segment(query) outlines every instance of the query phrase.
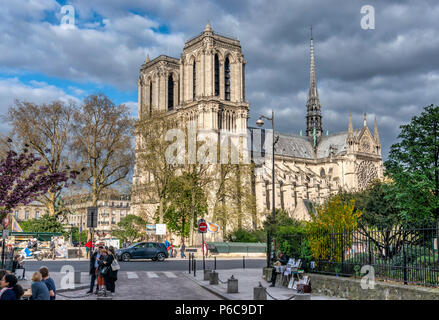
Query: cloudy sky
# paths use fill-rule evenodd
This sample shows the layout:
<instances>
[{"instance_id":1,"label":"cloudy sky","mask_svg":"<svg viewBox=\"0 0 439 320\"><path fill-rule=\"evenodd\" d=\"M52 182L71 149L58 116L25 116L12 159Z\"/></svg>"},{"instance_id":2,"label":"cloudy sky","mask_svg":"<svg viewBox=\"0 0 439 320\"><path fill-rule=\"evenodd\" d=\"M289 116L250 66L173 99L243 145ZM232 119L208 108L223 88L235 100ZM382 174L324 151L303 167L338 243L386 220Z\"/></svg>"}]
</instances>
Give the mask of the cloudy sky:
<instances>
[{"instance_id":1,"label":"cloudy sky","mask_svg":"<svg viewBox=\"0 0 439 320\"><path fill-rule=\"evenodd\" d=\"M239 38L246 60L246 94L251 107L249 125L253 125L259 115L275 109L278 127L283 132L298 133L305 128L306 97L309 86L309 26L313 24L318 88L323 111L323 129L332 132L347 130L348 113L352 112L354 127L362 127L363 112L368 113L368 124L373 130L373 120L376 115L385 158L391 144L396 141L400 125L407 122L429 104L439 104L439 38L436 31L439 26L439 2L435 0L363 1L349 0L272 0L268 1L256 0L159 0L74 0L66 1L44 0L0 0L0 114L4 114L15 99L42 102L56 99L81 101L86 95L97 92L104 92L117 103L127 103L135 116L137 99L137 80L140 67L148 52L152 59L161 54L179 57L186 40L201 32L209 19L215 32ZM371 5L375 10L375 29L363 30L361 7ZM63 5L72 5L75 11L75 28L68 29L61 26ZM3 123L0 127L0 132L7 132L8 126Z\"/></svg>"}]
</instances>

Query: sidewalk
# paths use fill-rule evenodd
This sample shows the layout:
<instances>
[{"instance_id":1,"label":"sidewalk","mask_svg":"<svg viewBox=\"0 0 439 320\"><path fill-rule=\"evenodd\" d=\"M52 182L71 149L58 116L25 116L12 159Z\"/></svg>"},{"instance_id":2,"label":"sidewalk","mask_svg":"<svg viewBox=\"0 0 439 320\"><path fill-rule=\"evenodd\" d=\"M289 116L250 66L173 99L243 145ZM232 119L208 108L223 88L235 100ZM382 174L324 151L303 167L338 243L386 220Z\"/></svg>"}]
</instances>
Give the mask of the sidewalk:
<instances>
[{"instance_id":1,"label":"sidewalk","mask_svg":"<svg viewBox=\"0 0 439 320\"><path fill-rule=\"evenodd\" d=\"M79 284L74 283L74 276L69 278L67 273L55 272L50 272L50 277L54 280L56 288L57 288L57 292L62 292L87 288L90 286L90 276L88 272L81 272L81 280ZM24 290L30 288L32 283L31 278L33 274L36 270L32 271L30 270L26 270L25 275L29 280L18 280L18 284L22 286ZM71 280L70 282L67 280Z\"/></svg>"},{"instance_id":2,"label":"sidewalk","mask_svg":"<svg viewBox=\"0 0 439 320\"><path fill-rule=\"evenodd\" d=\"M193 273L189 274L188 272L183 273L185 277L192 280L205 289L227 300L253 300L253 294L254 287L258 287L260 282L262 286L267 288L267 292L278 300L286 300L294 295L297 291L283 287L269 287L270 283L266 281L262 278L262 269L258 268L256 269L241 269L221 270L217 270L218 275L220 280L218 285L210 285L208 281L203 280L204 277L203 270L197 270L196 277L193 276ZM225 282L233 275L238 281L238 293L227 293L227 283L220 283ZM311 294L311 300L346 300L338 298L323 296ZM275 300L273 299L267 295L267 300Z\"/></svg>"}]
</instances>

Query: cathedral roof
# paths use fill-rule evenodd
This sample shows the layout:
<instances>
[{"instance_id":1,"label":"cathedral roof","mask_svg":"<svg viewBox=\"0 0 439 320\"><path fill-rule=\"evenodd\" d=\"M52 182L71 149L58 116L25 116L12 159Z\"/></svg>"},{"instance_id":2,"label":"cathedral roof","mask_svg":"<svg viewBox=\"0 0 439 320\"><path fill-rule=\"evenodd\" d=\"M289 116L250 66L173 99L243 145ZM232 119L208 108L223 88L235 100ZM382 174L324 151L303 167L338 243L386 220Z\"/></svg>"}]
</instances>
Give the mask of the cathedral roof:
<instances>
[{"instance_id":1,"label":"cathedral roof","mask_svg":"<svg viewBox=\"0 0 439 320\"><path fill-rule=\"evenodd\" d=\"M276 145L275 152L276 155L288 156L289 157L307 158L312 159L314 158L314 154L311 141L308 137L304 136L290 134L280 133L276 132L276 135L279 135L279 140Z\"/></svg>"},{"instance_id":2,"label":"cathedral roof","mask_svg":"<svg viewBox=\"0 0 439 320\"><path fill-rule=\"evenodd\" d=\"M347 151L347 143L348 131L336 133L326 136L321 136L319 142L317 146L317 159L325 158L330 156L331 147L334 155L338 155L339 153Z\"/></svg>"},{"instance_id":3,"label":"cathedral roof","mask_svg":"<svg viewBox=\"0 0 439 320\"><path fill-rule=\"evenodd\" d=\"M277 155L292 157L311 159L315 159L315 152L313 148L313 143L311 137L276 132L276 135L279 135L279 140L276 146L275 153ZM329 157L332 148L334 157L347 151L347 143L348 131L335 133L327 136L321 136L317 145L316 152L316 158L321 159ZM359 135L359 130L355 130L355 135Z\"/></svg>"}]
</instances>

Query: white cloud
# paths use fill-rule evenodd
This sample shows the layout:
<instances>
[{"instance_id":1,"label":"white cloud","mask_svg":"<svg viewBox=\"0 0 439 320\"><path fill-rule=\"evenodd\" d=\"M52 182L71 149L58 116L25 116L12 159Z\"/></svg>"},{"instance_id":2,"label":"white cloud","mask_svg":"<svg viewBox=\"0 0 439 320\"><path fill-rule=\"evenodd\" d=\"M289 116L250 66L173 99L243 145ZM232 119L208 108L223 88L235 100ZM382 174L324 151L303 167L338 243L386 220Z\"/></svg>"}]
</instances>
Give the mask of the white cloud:
<instances>
[{"instance_id":1,"label":"white cloud","mask_svg":"<svg viewBox=\"0 0 439 320\"><path fill-rule=\"evenodd\" d=\"M0 115L6 115L10 106L13 106L16 99L36 103L46 103L51 101L58 100L65 102L73 101L76 103L80 103L79 99L74 96L67 94L61 89L43 82L32 81L28 84L21 83L18 78L0 78ZM0 132L5 133L10 129L4 122L0 127Z\"/></svg>"}]
</instances>

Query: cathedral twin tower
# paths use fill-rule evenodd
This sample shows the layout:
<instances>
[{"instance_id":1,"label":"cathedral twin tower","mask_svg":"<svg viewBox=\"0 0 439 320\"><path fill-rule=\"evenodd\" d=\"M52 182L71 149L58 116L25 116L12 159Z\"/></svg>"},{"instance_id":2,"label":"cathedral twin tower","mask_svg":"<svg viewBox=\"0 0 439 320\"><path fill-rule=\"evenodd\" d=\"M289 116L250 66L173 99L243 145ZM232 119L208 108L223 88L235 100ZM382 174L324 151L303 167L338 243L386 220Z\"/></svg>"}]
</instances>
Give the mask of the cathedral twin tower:
<instances>
[{"instance_id":1,"label":"cathedral twin tower","mask_svg":"<svg viewBox=\"0 0 439 320\"><path fill-rule=\"evenodd\" d=\"M179 59L162 55L151 61L147 58L142 66L138 83L139 89L139 116L151 114L155 110L167 111L171 113L177 113L177 117L183 120L195 121L199 129L222 129L234 131L246 129L249 105L245 100L245 61L241 51L240 41L214 33L211 27L208 23L203 32L198 36L186 42L183 52Z\"/></svg>"}]
</instances>

